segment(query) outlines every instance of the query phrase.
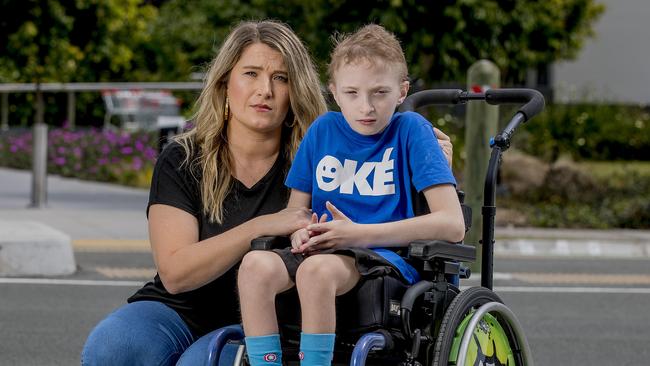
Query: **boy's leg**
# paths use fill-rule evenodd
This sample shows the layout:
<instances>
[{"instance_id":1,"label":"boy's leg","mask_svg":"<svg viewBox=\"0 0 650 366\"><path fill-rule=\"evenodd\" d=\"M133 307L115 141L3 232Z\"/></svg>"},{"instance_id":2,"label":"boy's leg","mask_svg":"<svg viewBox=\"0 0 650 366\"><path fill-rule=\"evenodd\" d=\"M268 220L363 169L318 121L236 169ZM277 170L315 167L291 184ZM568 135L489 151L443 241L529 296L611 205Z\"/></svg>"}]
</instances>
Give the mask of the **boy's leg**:
<instances>
[{"instance_id":1,"label":"boy's leg","mask_svg":"<svg viewBox=\"0 0 650 366\"><path fill-rule=\"evenodd\" d=\"M359 281L360 275L355 266L355 258L343 255L327 254L309 256L301 263L296 275L296 284L300 299L302 312L302 321L301 352L302 365L330 365L333 353L336 324L335 303L335 297L349 292Z\"/></svg>"},{"instance_id":2,"label":"boy's leg","mask_svg":"<svg viewBox=\"0 0 650 366\"><path fill-rule=\"evenodd\" d=\"M261 364L272 365L281 365L281 350L275 305L275 298L277 294L290 289L294 285L290 278L284 262L280 256L274 252L252 251L245 255L240 266L238 274L238 284L241 312L249 360L253 366Z\"/></svg>"},{"instance_id":3,"label":"boy's leg","mask_svg":"<svg viewBox=\"0 0 650 366\"><path fill-rule=\"evenodd\" d=\"M294 286L289 276L285 265L280 256L272 252L262 251L252 251L245 255L240 266L238 274L238 285L242 318L244 330L247 336L257 336L278 333L277 319L275 308L275 298L277 294L287 290Z\"/></svg>"}]
</instances>

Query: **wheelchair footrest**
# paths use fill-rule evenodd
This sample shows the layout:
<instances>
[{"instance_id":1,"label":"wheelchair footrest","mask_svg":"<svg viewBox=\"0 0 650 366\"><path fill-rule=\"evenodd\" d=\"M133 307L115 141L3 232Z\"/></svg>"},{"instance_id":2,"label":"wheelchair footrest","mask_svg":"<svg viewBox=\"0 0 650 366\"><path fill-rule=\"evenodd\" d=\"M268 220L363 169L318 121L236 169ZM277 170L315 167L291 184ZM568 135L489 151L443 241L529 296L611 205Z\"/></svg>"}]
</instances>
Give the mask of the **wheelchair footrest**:
<instances>
[{"instance_id":1,"label":"wheelchair footrest","mask_svg":"<svg viewBox=\"0 0 650 366\"><path fill-rule=\"evenodd\" d=\"M409 258L420 259L420 260L429 261L436 258L455 260L463 262L473 262L476 258L476 249L472 246L462 244L458 244L439 240L427 241L423 240L419 240L410 243L408 249Z\"/></svg>"}]
</instances>

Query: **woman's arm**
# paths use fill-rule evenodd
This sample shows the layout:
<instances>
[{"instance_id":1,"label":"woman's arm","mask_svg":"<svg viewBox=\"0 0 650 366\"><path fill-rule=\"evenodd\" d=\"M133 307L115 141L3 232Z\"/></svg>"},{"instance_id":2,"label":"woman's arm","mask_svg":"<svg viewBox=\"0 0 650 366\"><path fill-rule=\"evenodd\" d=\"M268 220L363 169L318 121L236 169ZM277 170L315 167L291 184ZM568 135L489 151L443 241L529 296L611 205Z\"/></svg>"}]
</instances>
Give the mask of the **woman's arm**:
<instances>
[{"instance_id":1,"label":"woman's arm","mask_svg":"<svg viewBox=\"0 0 650 366\"><path fill-rule=\"evenodd\" d=\"M415 240L422 239L436 239L454 242L461 241L464 235L464 222L459 202L454 187L448 184L428 188L424 191L431 213L424 215L393 222L376 224L355 224L328 201L327 206L333 216L333 220L329 222L308 225L306 229L321 233L312 237L301 249L310 251L339 247L358 246L362 247L389 246L404 246Z\"/></svg>"},{"instance_id":2,"label":"woman's arm","mask_svg":"<svg viewBox=\"0 0 650 366\"><path fill-rule=\"evenodd\" d=\"M302 208L288 208L277 213L260 216L233 228L221 234L199 242L199 227L195 217L183 210L167 205L155 204L149 207L149 234L154 260L161 279L167 291L173 294L189 291L200 287L218 278L241 260L245 253L249 251L251 239L265 235L288 235L309 223L310 215L309 210Z\"/></svg>"}]
</instances>

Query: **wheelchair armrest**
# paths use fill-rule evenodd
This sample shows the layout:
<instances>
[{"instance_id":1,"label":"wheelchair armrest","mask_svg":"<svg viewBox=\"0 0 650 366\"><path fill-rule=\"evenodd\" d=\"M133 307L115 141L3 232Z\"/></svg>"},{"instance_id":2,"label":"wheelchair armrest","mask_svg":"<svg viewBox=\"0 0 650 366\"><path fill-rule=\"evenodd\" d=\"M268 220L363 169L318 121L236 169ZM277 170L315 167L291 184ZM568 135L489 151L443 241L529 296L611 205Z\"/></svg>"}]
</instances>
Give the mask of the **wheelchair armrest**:
<instances>
[{"instance_id":1,"label":"wheelchair armrest","mask_svg":"<svg viewBox=\"0 0 650 366\"><path fill-rule=\"evenodd\" d=\"M426 240L419 240L410 243L408 249L408 257L422 260L429 261L435 258L440 258L454 260L462 262L473 262L476 258L476 249L472 246L439 240L428 241Z\"/></svg>"},{"instance_id":2,"label":"wheelchair armrest","mask_svg":"<svg viewBox=\"0 0 650 366\"><path fill-rule=\"evenodd\" d=\"M253 239L251 242L251 250L269 250L288 247L291 243L289 237L285 236L264 236Z\"/></svg>"}]
</instances>

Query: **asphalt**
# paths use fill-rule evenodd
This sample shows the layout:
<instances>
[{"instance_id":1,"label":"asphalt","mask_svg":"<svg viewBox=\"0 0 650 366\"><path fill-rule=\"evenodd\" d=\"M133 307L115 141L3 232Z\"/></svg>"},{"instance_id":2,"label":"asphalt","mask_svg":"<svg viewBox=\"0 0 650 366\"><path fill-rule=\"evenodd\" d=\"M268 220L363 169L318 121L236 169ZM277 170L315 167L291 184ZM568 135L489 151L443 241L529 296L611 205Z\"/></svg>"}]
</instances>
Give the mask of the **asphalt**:
<instances>
[{"instance_id":1,"label":"asphalt","mask_svg":"<svg viewBox=\"0 0 650 366\"><path fill-rule=\"evenodd\" d=\"M69 236L75 251L148 251L149 247L145 212L148 196L148 190L49 175L47 181L47 201L43 208L29 208L31 200L31 172L0 167L0 222L8 223L26 221L37 222ZM497 227L496 232L495 256L511 256L534 257L542 256L579 257L650 258L650 230L579 230ZM5 237L11 233L1 232L0 238Z\"/></svg>"}]
</instances>

